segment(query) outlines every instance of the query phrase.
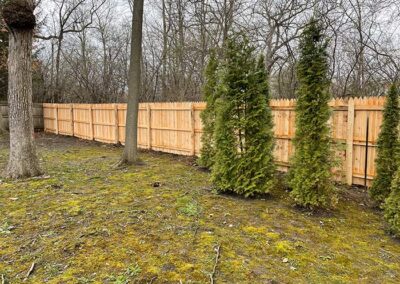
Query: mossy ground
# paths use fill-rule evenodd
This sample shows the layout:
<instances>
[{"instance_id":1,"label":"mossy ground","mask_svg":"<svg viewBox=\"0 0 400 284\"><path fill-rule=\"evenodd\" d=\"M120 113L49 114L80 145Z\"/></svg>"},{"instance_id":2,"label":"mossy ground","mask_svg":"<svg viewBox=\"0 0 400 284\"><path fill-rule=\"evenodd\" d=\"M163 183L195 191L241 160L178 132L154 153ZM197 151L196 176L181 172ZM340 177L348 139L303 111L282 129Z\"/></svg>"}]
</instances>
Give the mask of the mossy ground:
<instances>
[{"instance_id":1,"label":"mossy ground","mask_svg":"<svg viewBox=\"0 0 400 284\"><path fill-rule=\"evenodd\" d=\"M271 198L246 200L232 196L216 195L210 191L209 174L190 166L187 159L164 154L141 153L146 165L119 170L111 168L121 156L122 148L80 141L76 139L43 135L38 139L40 155L47 177L18 181L2 180L0 184L0 276L10 283L21 283L33 262L36 268L25 283L180 283L209 283L215 260L215 247L220 245L220 256L215 275L216 283L400 283L400 243L386 235L381 214L353 200L342 200L337 210L328 214L311 214L294 208L284 193L277 191ZM4 140L0 147L0 166L4 168L7 158L7 148ZM161 183L159 187L154 187L155 182Z\"/></svg>"}]
</instances>

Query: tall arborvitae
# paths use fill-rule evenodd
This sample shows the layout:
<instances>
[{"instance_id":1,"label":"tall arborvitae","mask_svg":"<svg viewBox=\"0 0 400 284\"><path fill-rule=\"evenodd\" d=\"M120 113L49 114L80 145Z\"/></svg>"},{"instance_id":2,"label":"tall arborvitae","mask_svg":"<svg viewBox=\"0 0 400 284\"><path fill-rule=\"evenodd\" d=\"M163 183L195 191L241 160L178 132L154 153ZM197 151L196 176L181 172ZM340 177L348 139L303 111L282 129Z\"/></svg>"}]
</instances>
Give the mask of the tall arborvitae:
<instances>
[{"instance_id":1,"label":"tall arborvitae","mask_svg":"<svg viewBox=\"0 0 400 284\"><path fill-rule=\"evenodd\" d=\"M228 41L225 61L222 70L222 77L217 88L220 98L217 103L217 117L214 136L216 145L215 163L212 169L212 179L219 192L234 192L248 197L269 192L274 183L273 143L272 124L272 116L268 105L269 97L266 73L263 69L263 59L257 65L253 55L253 48L249 46L247 39L241 36Z\"/></svg>"},{"instance_id":2,"label":"tall arborvitae","mask_svg":"<svg viewBox=\"0 0 400 284\"><path fill-rule=\"evenodd\" d=\"M249 89L244 102L244 113L242 126L243 128L243 140L244 150L239 159L238 172L238 177L236 181L236 192L245 196L270 192L275 183L275 168L273 152L274 148L273 120L269 104L270 98L265 67L264 58L260 57L258 63L249 76Z\"/></svg>"},{"instance_id":3,"label":"tall arborvitae","mask_svg":"<svg viewBox=\"0 0 400 284\"><path fill-rule=\"evenodd\" d=\"M218 63L215 51L213 50L210 55L210 58L207 67L205 71L205 81L203 89L203 97L206 103L207 103L206 108L201 114L201 117L203 125L203 131L201 139L202 143L201 155L198 161L200 165L207 168L211 168L213 164L215 152L214 140L213 138L215 123L215 116L216 118L215 109L215 104L217 97L216 87L218 80L217 73L218 67Z\"/></svg>"},{"instance_id":4,"label":"tall arborvitae","mask_svg":"<svg viewBox=\"0 0 400 284\"><path fill-rule=\"evenodd\" d=\"M302 33L300 44L300 59L297 66L297 74L299 85L297 92L296 120L295 151L292 167L289 176L289 184L292 189L291 195L294 199L297 205L308 208L329 207L333 206L337 201L334 186L331 179L332 178L331 169L333 165L333 158L331 149L330 130L328 123L330 115L330 108L328 104L330 98L329 87L330 83L328 77L328 65L326 47L326 43L321 26L318 20L312 18Z\"/></svg>"},{"instance_id":5,"label":"tall arborvitae","mask_svg":"<svg viewBox=\"0 0 400 284\"><path fill-rule=\"evenodd\" d=\"M377 143L378 147L377 159L376 161L377 175L369 192L371 197L377 202L381 204L390 194L390 188L393 177L397 170L398 165L394 161L394 157L398 157L400 149L399 140L400 107L399 102L399 91L396 85L393 83L388 93L383 114L383 122Z\"/></svg>"},{"instance_id":6,"label":"tall arborvitae","mask_svg":"<svg viewBox=\"0 0 400 284\"><path fill-rule=\"evenodd\" d=\"M389 197L386 199L384 207L385 211L385 218L388 223L390 232L396 236L396 237L400 237L400 166L398 160L398 169L395 175L392 183L391 190Z\"/></svg>"},{"instance_id":7,"label":"tall arborvitae","mask_svg":"<svg viewBox=\"0 0 400 284\"><path fill-rule=\"evenodd\" d=\"M241 119L244 93L248 91L249 87L248 76L254 63L252 56L253 49L248 46L247 40L229 39L226 45L225 56L221 72L221 79L217 87L218 97L216 111L217 115L214 135L216 151L215 156L215 162L212 169L212 180L219 192L235 191L239 160L239 155L238 151L243 151L243 148L241 136L243 135L242 131L239 127Z\"/></svg>"}]
</instances>

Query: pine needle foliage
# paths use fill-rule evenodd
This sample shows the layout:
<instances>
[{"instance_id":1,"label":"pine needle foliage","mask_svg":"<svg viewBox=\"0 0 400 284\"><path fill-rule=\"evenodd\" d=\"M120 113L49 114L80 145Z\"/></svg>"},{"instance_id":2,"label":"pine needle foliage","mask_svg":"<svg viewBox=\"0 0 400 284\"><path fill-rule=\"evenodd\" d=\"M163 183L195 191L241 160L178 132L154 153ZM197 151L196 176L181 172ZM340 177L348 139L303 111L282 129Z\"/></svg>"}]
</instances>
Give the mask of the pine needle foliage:
<instances>
[{"instance_id":1,"label":"pine needle foliage","mask_svg":"<svg viewBox=\"0 0 400 284\"><path fill-rule=\"evenodd\" d=\"M328 58L326 50L327 43L324 37L322 28L317 19L311 19L302 34L300 42L300 58L297 67L297 74L299 85L297 92L296 119L296 130L294 142L296 150L292 162L292 166L289 175L289 186L292 188L291 195L297 205L311 209L332 207L337 203L337 199L334 186L331 180L332 176L331 169L334 164L333 153L331 149L330 129L328 125L328 121L331 113L328 103L330 99L329 87L330 83L328 77Z\"/></svg>"},{"instance_id":2,"label":"pine needle foliage","mask_svg":"<svg viewBox=\"0 0 400 284\"><path fill-rule=\"evenodd\" d=\"M372 199L381 204L382 204L389 195L392 181L398 167L398 163L394 162L394 157L400 157L399 126L400 120L399 89L394 83L389 90L383 113L383 122L377 143L378 149L376 162L377 174L373 182L373 184L369 192Z\"/></svg>"},{"instance_id":3,"label":"pine needle foliage","mask_svg":"<svg viewBox=\"0 0 400 284\"><path fill-rule=\"evenodd\" d=\"M384 207L385 213L385 218L389 226L389 230L395 237L400 237L400 166L395 175L392 183L391 190L389 197L386 199Z\"/></svg>"},{"instance_id":4,"label":"pine needle foliage","mask_svg":"<svg viewBox=\"0 0 400 284\"><path fill-rule=\"evenodd\" d=\"M273 159L274 142L272 129L273 125L271 111L269 107L269 96L267 78L262 57L257 61L254 55L254 48L250 46L246 37L239 36L228 41L225 61L218 90L220 98L217 104L217 117L214 136L216 145L216 155L215 163L212 169L212 179L218 191L223 192L231 192L248 197L269 193L275 183L275 165Z\"/></svg>"},{"instance_id":5,"label":"pine needle foliage","mask_svg":"<svg viewBox=\"0 0 400 284\"><path fill-rule=\"evenodd\" d=\"M199 165L210 169L213 164L215 153L214 141L213 137L215 125L215 120L216 114L215 105L217 97L216 87L218 80L218 61L216 55L216 53L213 49L211 52L209 61L205 71L205 82L203 88L203 99L207 104L206 109L202 111L201 116L203 127L203 131L201 139L202 145L200 157L198 161Z\"/></svg>"}]
</instances>

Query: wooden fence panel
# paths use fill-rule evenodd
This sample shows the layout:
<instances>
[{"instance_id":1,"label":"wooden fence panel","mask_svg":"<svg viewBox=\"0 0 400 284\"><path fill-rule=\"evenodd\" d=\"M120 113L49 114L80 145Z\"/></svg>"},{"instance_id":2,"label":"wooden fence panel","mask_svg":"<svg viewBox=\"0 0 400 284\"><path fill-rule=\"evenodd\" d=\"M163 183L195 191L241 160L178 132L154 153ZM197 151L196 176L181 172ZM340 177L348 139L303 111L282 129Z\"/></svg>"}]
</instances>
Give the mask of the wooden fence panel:
<instances>
[{"instance_id":1,"label":"wooden fence panel","mask_svg":"<svg viewBox=\"0 0 400 284\"><path fill-rule=\"evenodd\" d=\"M149 145L149 141L148 131L149 131L148 108L151 104L142 104L139 106L138 121L138 146L143 149L150 149Z\"/></svg>"},{"instance_id":2,"label":"wooden fence panel","mask_svg":"<svg viewBox=\"0 0 400 284\"><path fill-rule=\"evenodd\" d=\"M109 143L115 143L117 139L115 129L116 125L115 116L115 109L113 104L106 104L102 105L92 105L92 113L93 135L93 139L100 142Z\"/></svg>"},{"instance_id":3,"label":"wooden fence panel","mask_svg":"<svg viewBox=\"0 0 400 284\"><path fill-rule=\"evenodd\" d=\"M293 140L295 133L295 100L286 100L272 100L270 104L272 111L274 127L274 132L276 140L275 148L274 153L275 159L279 170L284 171L288 170L290 160L294 152Z\"/></svg>"},{"instance_id":4,"label":"wooden fence panel","mask_svg":"<svg viewBox=\"0 0 400 284\"><path fill-rule=\"evenodd\" d=\"M153 150L183 155L192 155L192 130L191 107L191 103L151 103L151 141Z\"/></svg>"},{"instance_id":5,"label":"wooden fence panel","mask_svg":"<svg viewBox=\"0 0 400 284\"><path fill-rule=\"evenodd\" d=\"M337 179L352 184L364 184L366 153L366 147L367 117L369 121L367 177L369 185L375 175L376 144L382 122L382 112L385 98L371 97L373 98L341 99L335 99L330 102L332 112L330 121L331 133L334 142L336 155L341 164L334 170ZM143 103L139 105L138 138L138 146L143 149L149 149L182 155L199 155L201 148L202 123L200 115L207 105L203 102L183 102L179 103ZM99 105L81 104L43 104L43 111L45 131L49 132L75 136L83 139L94 140L109 143L125 143L126 109L126 104L103 104ZM270 105L272 110L276 143L274 154L279 169L286 172L290 166L290 160L295 150L292 141L295 135L295 100L271 100Z\"/></svg>"},{"instance_id":6,"label":"wooden fence panel","mask_svg":"<svg viewBox=\"0 0 400 284\"><path fill-rule=\"evenodd\" d=\"M203 126L200 114L206 107L206 103L202 102L198 102L200 103L195 103L193 104L194 124L194 130L193 128L194 134L194 147L195 155L200 155L200 153L202 145L201 138L203 131Z\"/></svg>"},{"instance_id":7,"label":"wooden fence panel","mask_svg":"<svg viewBox=\"0 0 400 284\"><path fill-rule=\"evenodd\" d=\"M346 154L347 148L346 149L347 139L347 127L349 122L348 119L348 100L338 99L334 99L330 101L331 111L331 117L329 121L330 126L331 130L331 136L334 144L333 144L336 160L340 162L333 170L335 174L335 178L337 181L346 182L347 178L347 175L352 176L351 170L347 174Z\"/></svg>"},{"instance_id":8,"label":"wooden fence panel","mask_svg":"<svg viewBox=\"0 0 400 284\"><path fill-rule=\"evenodd\" d=\"M71 110L72 106L71 104L57 104L56 106L56 110L58 118L56 123L57 123L58 134L70 136L74 135L73 131L72 118L72 114Z\"/></svg>"},{"instance_id":9,"label":"wooden fence panel","mask_svg":"<svg viewBox=\"0 0 400 284\"><path fill-rule=\"evenodd\" d=\"M34 130L43 130L44 128L44 123L43 119L44 115L43 110L43 104L41 103L33 103L32 109L33 115ZM1 126L8 130L9 128L9 109L8 105L6 101L0 101L0 115L2 118L0 120L3 124L4 125L0 125L1 128Z\"/></svg>"},{"instance_id":10,"label":"wooden fence panel","mask_svg":"<svg viewBox=\"0 0 400 284\"><path fill-rule=\"evenodd\" d=\"M93 140L93 125L91 125L91 105L89 104L73 104L74 127L74 136L75 136L82 139Z\"/></svg>"},{"instance_id":11,"label":"wooden fence panel","mask_svg":"<svg viewBox=\"0 0 400 284\"><path fill-rule=\"evenodd\" d=\"M383 97L372 97L368 98L360 98L354 99L355 110L354 111L354 122L353 145L353 183L358 184L364 184L365 172L367 172L368 185L376 174L375 168L376 150L377 145L376 145L380 130L380 127L382 123L382 114L385 98ZM367 171L365 171L366 157L366 143L368 141L368 156ZM366 137L367 131L367 119L369 122L369 128L368 139Z\"/></svg>"},{"instance_id":12,"label":"wooden fence panel","mask_svg":"<svg viewBox=\"0 0 400 284\"><path fill-rule=\"evenodd\" d=\"M57 123L56 116L57 106L56 104L52 104L44 103L43 106L43 111L44 127L44 131L47 132L52 133L56 133L57 135Z\"/></svg>"},{"instance_id":13,"label":"wooden fence panel","mask_svg":"<svg viewBox=\"0 0 400 284\"><path fill-rule=\"evenodd\" d=\"M125 123L126 118L126 114L127 108L126 104L116 104L117 108L118 124L118 133L119 143L124 144L125 140L125 131L126 121Z\"/></svg>"}]
</instances>

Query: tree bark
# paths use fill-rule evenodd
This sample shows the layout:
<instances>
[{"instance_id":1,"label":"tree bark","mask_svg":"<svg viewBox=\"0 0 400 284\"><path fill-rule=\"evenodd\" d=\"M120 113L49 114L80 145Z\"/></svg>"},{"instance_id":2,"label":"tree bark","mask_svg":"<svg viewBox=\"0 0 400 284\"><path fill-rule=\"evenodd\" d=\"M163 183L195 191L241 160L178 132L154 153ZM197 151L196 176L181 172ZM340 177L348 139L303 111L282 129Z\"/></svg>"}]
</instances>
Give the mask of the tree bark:
<instances>
[{"instance_id":1,"label":"tree bark","mask_svg":"<svg viewBox=\"0 0 400 284\"><path fill-rule=\"evenodd\" d=\"M165 100L167 96L167 80L166 76L167 72L167 62L168 42L168 36L167 21L166 16L167 18L166 11L166 5L165 0L162 0L162 8L163 28L163 39L162 60L162 72L161 79L162 81L161 98Z\"/></svg>"},{"instance_id":2,"label":"tree bark","mask_svg":"<svg viewBox=\"0 0 400 284\"><path fill-rule=\"evenodd\" d=\"M60 103L60 95L61 91L60 84L60 71L61 53L62 47L63 35L61 34L58 40L57 46L56 59L56 66L55 83L53 101L56 103Z\"/></svg>"},{"instance_id":3,"label":"tree bark","mask_svg":"<svg viewBox=\"0 0 400 284\"><path fill-rule=\"evenodd\" d=\"M51 42L51 59L50 78L50 82L49 91L52 104L53 103L55 102L54 99L55 98L54 95L55 91L54 86L54 51L55 43L53 42Z\"/></svg>"},{"instance_id":4,"label":"tree bark","mask_svg":"<svg viewBox=\"0 0 400 284\"><path fill-rule=\"evenodd\" d=\"M206 60L208 52L207 47L207 33L206 28L207 22L206 24L207 18L207 9L206 5L205 0L202 0L200 4L201 5L200 10L200 29L201 49L201 60L200 58L201 66L201 74L204 74L204 72L206 64ZM202 75L201 77L201 82L202 86L204 83L204 79Z\"/></svg>"},{"instance_id":5,"label":"tree bark","mask_svg":"<svg viewBox=\"0 0 400 284\"><path fill-rule=\"evenodd\" d=\"M9 110L10 146L10 153L9 160L6 172L8 177L13 178L22 178L36 176L41 174L33 137L34 129L33 125L32 104L32 47L33 29L11 29L9 44L9 57L8 61L9 79L9 88L8 92Z\"/></svg>"},{"instance_id":6,"label":"tree bark","mask_svg":"<svg viewBox=\"0 0 400 284\"><path fill-rule=\"evenodd\" d=\"M133 7L132 29L131 44L130 66L128 88L128 102L126 120L126 131L125 146L121 162L120 164L134 164L139 162L137 147L137 143L138 109L138 103L141 90L141 70L142 48L142 37L143 15L143 4L144 0L134 0Z\"/></svg>"},{"instance_id":7,"label":"tree bark","mask_svg":"<svg viewBox=\"0 0 400 284\"><path fill-rule=\"evenodd\" d=\"M179 100L182 101L185 99L186 87L185 73L186 74L184 58L185 39L184 28L184 9L183 5L182 0L177 0L178 20L178 47L177 51L178 63L178 73L179 71L178 79L178 84Z\"/></svg>"}]
</instances>

